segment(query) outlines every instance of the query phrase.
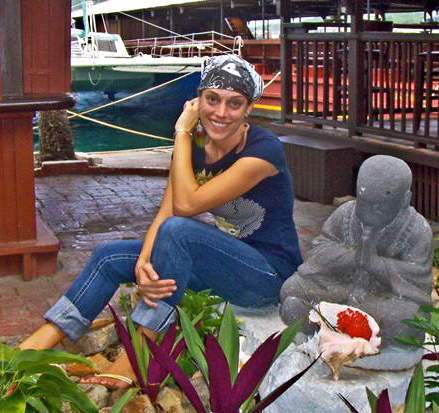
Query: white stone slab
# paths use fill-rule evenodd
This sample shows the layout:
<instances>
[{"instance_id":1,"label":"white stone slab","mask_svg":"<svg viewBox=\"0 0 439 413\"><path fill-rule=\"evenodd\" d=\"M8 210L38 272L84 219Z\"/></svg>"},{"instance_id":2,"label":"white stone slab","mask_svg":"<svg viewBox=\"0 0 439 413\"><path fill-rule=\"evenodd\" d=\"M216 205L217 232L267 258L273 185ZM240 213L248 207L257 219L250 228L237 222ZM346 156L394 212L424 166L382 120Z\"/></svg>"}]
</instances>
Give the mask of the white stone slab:
<instances>
[{"instance_id":1,"label":"white stone slab","mask_svg":"<svg viewBox=\"0 0 439 413\"><path fill-rule=\"evenodd\" d=\"M340 393L349 400L361 413L370 413L366 392L366 386L377 395L387 387L389 395L393 407L397 407L404 403L405 396L413 370L391 371L374 371L357 368L343 367L339 382L333 380L330 370L323 361L318 361L306 374L272 405L265 409L263 413L284 413L293 411L303 413L339 413L349 411L336 394ZM245 337L243 349L247 354L251 354L268 336L275 332L283 330L286 326L278 316L278 308L273 306L269 308L252 310L233 306L234 313L241 322L241 330ZM303 344L290 346L279 358L271 368L260 388L261 395L264 396L310 364L318 352L315 340L311 340Z\"/></svg>"}]
</instances>

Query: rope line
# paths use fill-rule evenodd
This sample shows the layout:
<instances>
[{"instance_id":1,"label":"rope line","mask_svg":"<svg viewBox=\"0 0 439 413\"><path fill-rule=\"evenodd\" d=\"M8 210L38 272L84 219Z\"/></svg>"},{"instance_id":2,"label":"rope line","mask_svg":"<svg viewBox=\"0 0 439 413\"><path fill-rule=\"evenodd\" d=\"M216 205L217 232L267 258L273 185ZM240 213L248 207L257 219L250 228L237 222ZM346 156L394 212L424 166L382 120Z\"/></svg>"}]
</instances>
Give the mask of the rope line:
<instances>
[{"instance_id":1,"label":"rope line","mask_svg":"<svg viewBox=\"0 0 439 413\"><path fill-rule=\"evenodd\" d=\"M194 73L195 72L191 72L161 84L125 97L102 105L94 108L89 109L80 113L69 111L72 115L68 117L70 119L76 117L82 114L82 115L100 110L107 107L132 99L136 97L153 91L177 81L182 79Z\"/></svg>"},{"instance_id":2,"label":"rope line","mask_svg":"<svg viewBox=\"0 0 439 413\"><path fill-rule=\"evenodd\" d=\"M277 79L281 73L281 71L277 72L275 76L268 82L264 85L264 90L267 87Z\"/></svg>"},{"instance_id":3,"label":"rope line","mask_svg":"<svg viewBox=\"0 0 439 413\"><path fill-rule=\"evenodd\" d=\"M131 99L136 97L158 89L172 83L184 78L192 74L193 73L188 73L164 83L142 91L126 97L120 99L79 113L68 110L65 111L71 116L68 116L69 119L77 117L106 127L122 131L144 137L154 139L166 141L173 142L173 139L151 134L144 132L119 126L111 123L102 121L86 116L85 114L97 111L102 109ZM264 89L274 82L281 73L280 70L268 83L264 85ZM38 127L34 127L35 130Z\"/></svg>"},{"instance_id":4,"label":"rope line","mask_svg":"<svg viewBox=\"0 0 439 413\"><path fill-rule=\"evenodd\" d=\"M67 113L74 114L82 119L86 120L111 128L127 132L141 136L149 138L167 141L173 142L173 139L159 136L150 134L132 129L130 129L99 120L85 116L84 115L67 110Z\"/></svg>"}]
</instances>

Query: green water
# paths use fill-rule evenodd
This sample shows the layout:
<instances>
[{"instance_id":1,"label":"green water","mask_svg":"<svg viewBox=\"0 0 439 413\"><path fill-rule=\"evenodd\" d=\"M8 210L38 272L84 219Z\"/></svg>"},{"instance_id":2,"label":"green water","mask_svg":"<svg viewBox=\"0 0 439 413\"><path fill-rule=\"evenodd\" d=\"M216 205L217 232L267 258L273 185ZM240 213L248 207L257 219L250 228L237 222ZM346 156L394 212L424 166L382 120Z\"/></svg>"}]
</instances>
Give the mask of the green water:
<instances>
[{"instance_id":1,"label":"green water","mask_svg":"<svg viewBox=\"0 0 439 413\"><path fill-rule=\"evenodd\" d=\"M186 83L173 87L167 87L135 98L86 115L99 120L126 128L164 137L172 138L175 122L180 114L185 101L194 97L200 77L195 74L186 78ZM70 122L74 135L74 143L75 151L80 152L106 151L143 148L172 145L172 142L153 139L110 128L77 118L71 118ZM102 92L82 92L75 94L77 100L74 112L80 112L111 102L107 95ZM38 152L38 131L35 129L34 140L34 150ZM117 100L129 94L120 92L116 94L113 100Z\"/></svg>"}]
</instances>

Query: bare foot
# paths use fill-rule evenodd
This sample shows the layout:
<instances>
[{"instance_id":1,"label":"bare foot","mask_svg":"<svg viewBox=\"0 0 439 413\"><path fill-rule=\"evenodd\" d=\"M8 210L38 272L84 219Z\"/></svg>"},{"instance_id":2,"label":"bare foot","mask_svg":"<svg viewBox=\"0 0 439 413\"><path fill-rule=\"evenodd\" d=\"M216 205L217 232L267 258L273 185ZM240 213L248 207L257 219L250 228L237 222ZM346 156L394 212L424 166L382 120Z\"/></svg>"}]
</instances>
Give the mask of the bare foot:
<instances>
[{"instance_id":1,"label":"bare foot","mask_svg":"<svg viewBox=\"0 0 439 413\"><path fill-rule=\"evenodd\" d=\"M108 388L115 389L126 388L134 384L136 378L127 355L126 351L123 351L112 364L112 365L100 374L90 377L81 379L80 383L91 383L103 385ZM153 340L157 339L157 334L143 327L138 328L139 333L143 333Z\"/></svg>"},{"instance_id":2,"label":"bare foot","mask_svg":"<svg viewBox=\"0 0 439 413\"><path fill-rule=\"evenodd\" d=\"M124 350L117 358L111 365L111 366L104 371L100 374L90 377L81 379L80 383L88 383L101 384L108 388L116 389L119 388L126 388L133 384L136 378L132 368L126 352Z\"/></svg>"}]
</instances>

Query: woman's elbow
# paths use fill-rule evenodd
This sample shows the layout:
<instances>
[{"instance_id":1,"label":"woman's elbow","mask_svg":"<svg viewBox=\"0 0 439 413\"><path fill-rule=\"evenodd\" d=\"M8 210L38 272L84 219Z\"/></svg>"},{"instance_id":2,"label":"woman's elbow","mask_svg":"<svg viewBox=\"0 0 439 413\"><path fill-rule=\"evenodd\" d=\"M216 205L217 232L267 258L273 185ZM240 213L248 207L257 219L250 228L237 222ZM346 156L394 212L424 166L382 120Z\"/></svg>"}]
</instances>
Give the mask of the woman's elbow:
<instances>
[{"instance_id":1,"label":"woman's elbow","mask_svg":"<svg viewBox=\"0 0 439 413\"><path fill-rule=\"evenodd\" d=\"M186 217L191 217L197 214L197 213L193 207L189 204L180 202L175 202L174 200L173 205L173 214L177 216Z\"/></svg>"}]
</instances>

